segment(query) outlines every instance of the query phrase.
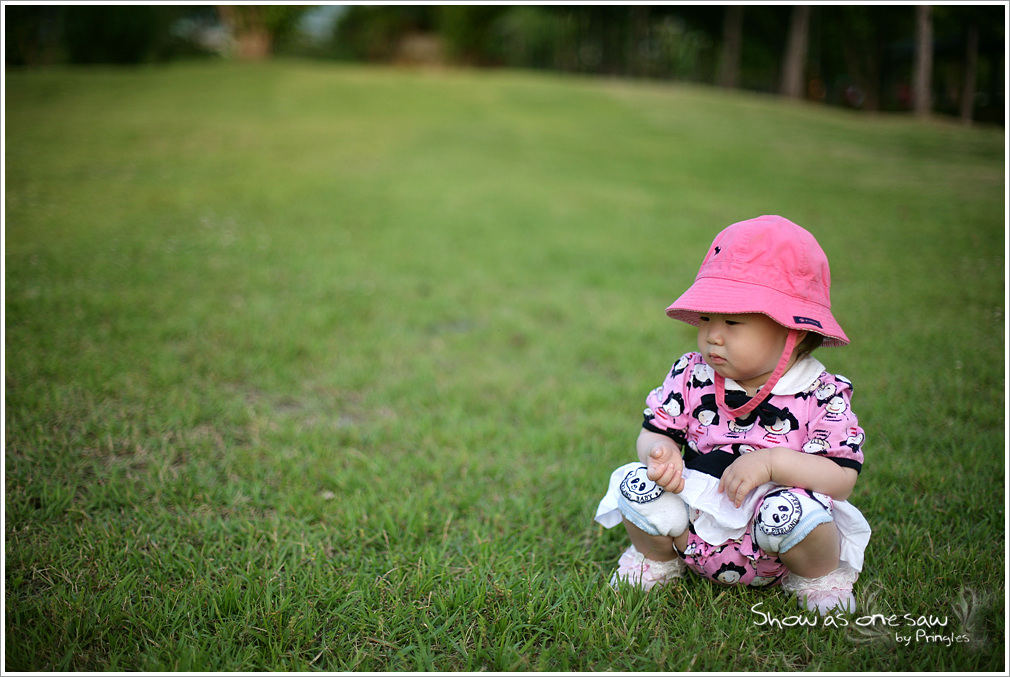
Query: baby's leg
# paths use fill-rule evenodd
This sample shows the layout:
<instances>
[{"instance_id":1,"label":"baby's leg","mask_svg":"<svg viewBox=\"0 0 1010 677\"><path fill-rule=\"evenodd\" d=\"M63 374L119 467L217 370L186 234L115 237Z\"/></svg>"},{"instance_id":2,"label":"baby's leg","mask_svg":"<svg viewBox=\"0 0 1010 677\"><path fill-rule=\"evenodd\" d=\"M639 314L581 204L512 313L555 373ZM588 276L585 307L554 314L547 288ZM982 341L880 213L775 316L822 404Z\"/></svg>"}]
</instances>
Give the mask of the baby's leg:
<instances>
[{"instance_id":1,"label":"baby's leg","mask_svg":"<svg viewBox=\"0 0 1010 677\"><path fill-rule=\"evenodd\" d=\"M778 554L781 560L791 572L800 576L811 578L826 575L839 567L840 540L837 528L833 522L827 522L817 526L802 540L786 552Z\"/></svg>"},{"instance_id":2,"label":"baby's leg","mask_svg":"<svg viewBox=\"0 0 1010 677\"><path fill-rule=\"evenodd\" d=\"M673 550L673 538L663 535L647 534L625 518L624 523L633 544L622 554L618 562L618 567L611 578L610 585L615 588L622 583L641 588L647 591L657 586L661 586L684 576L687 571L687 565ZM687 538L686 531L683 537Z\"/></svg>"},{"instance_id":3,"label":"baby's leg","mask_svg":"<svg viewBox=\"0 0 1010 677\"><path fill-rule=\"evenodd\" d=\"M637 550L650 560L659 561L669 561L680 558L673 546L682 551L687 547L688 535L686 529L675 537L649 534L636 526L626 518L622 520L630 540Z\"/></svg>"},{"instance_id":4,"label":"baby's leg","mask_svg":"<svg viewBox=\"0 0 1010 677\"><path fill-rule=\"evenodd\" d=\"M620 484L620 491L617 498L618 506L626 524L629 522L647 535L667 538L679 536L686 531L688 523L688 507L679 495L666 491L648 478L646 466L639 464L628 472Z\"/></svg>"},{"instance_id":5,"label":"baby's leg","mask_svg":"<svg viewBox=\"0 0 1010 677\"><path fill-rule=\"evenodd\" d=\"M647 468L640 464L628 472L621 483L618 501L624 524L633 545L619 559L619 566L611 581L612 586L622 581L647 590L684 575L686 571L686 565L679 557L673 547L675 539L680 539L677 546L686 547L687 541L688 510L686 505L680 497L664 490L647 477Z\"/></svg>"},{"instance_id":6,"label":"baby's leg","mask_svg":"<svg viewBox=\"0 0 1010 677\"><path fill-rule=\"evenodd\" d=\"M778 556L790 571L794 570L790 563L814 576L813 570L827 566L832 570L837 567L840 545L831 510L833 505L830 497L820 494L811 494L803 490L780 489L765 496L758 509L754 523L754 540L763 551L772 556Z\"/></svg>"},{"instance_id":7,"label":"baby's leg","mask_svg":"<svg viewBox=\"0 0 1010 677\"><path fill-rule=\"evenodd\" d=\"M795 594L811 610L816 610L823 614L833 610L855 611L852 586L859 574L848 567L840 566L840 537L832 516L832 502L829 497L818 494L812 495L802 490L780 490L768 495L761 503L754 525L755 542L769 555L777 556L790 572L783 581L783 589Z\"/></svg>"}]
</instances>

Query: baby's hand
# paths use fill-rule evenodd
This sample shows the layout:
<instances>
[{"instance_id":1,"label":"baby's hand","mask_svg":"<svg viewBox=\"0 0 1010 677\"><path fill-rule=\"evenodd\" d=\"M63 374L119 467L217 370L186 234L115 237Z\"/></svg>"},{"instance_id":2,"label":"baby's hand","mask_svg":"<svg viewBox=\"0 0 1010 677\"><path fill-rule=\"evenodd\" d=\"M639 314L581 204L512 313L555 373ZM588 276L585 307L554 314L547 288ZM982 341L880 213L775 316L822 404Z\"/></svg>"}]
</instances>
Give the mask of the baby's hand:
<instances>
[{"instance_id":1,"label":"baby's hand","mask_svg":"<svg viewBox=\"0 0 1010 677\"><path fill-rule=\"evenodd\" d=\"M748 494L756 487L770 481L772 473L771 456L768 449L762 449L743 454L731 463L722 475L718 490L726 495L735 507L739 507Z\"/></svg>"},{"instance_id":2,"label":"baby's hand","mask_svg":"<svg viewBox=\"0 0 1010 677\"><path fill-rule=\"evenodd\" d=\"M677 450L668 445L656 444L649 452L647 475L649 479L653 481L665 490L675 493L680 493L684 488L684 481L682 477L683 467L683 459Z\"/></svg>"}]
</instances>

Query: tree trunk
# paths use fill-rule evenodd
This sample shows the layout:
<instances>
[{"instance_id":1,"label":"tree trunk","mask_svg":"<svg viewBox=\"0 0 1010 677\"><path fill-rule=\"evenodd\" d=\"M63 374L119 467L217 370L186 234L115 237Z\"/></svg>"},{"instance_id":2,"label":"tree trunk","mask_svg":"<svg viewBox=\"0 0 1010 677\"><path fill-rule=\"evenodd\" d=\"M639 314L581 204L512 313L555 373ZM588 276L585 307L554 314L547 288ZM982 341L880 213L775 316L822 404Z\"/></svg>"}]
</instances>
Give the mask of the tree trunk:
<instances>
[{"instance_id":1,"label":"tree trunk","mask_svg":"<svg viewBox=\"0 0 1010 677\"><path fill-rule=\"evenodd\" d=\"M723 37L719 62L718 84L722 87L729 88L736 88L739 83L739 72L742 44L742 30L743 6L739 5L726 6L724 17L723 30Z\"/></svg>"},{"instance_id":2,"label":"tree trunk","mask_svg":"<svg viewBox=\"0 0 1010 677\"><path fill-rule=\"evenodd\" d=\"M966 48L960 107L960 118L963 124L970 125L973 120L973 111L976 86L979 40L979 25L973 22L969 25L966 38Z\"/></svg>"},{"instance_id":3,"label":"tree trunk","mask_svg":"<svg viewBox=\"0 0 1010 677\"><path fill-rule=\"evenodd\" d=\"M236 36L237 44L237 55L239 59L249 61L263 60L269 57L272 51L272 35L265 29L248 28L245 32L241 33Z\"/></svg>"},{"instance_id":4,"label":"tree trunk","mask_svg":"<svg viewBox=\"0 0 1010 677\"><path fill-rule=\"evenodd\" d=\"M261 60L271 56L273 45L273 34L267 25L262 6L244 6L218 5L218 12L223 23L230 28L236 45L236 56L241 60Z\"/></svg>"},{"instance_id":5,"label":"tree trunk","mask_svg":"<svg viewBox=\"0 0 1010 677\"><path fill-rule=\"evenodd\" d=\"M858 15L845 10L862 11L865 6L857 6L853 8L843 8L839 22L839 26L842 39L842 49L848 73L857 91L845 94L845 99L849 105L871 112L879 110L879 100L881 63L878 37L872 32L867 32L860 21Z\"/></svg>"},{"instance_id":6,"label":"tree trunk","mask_svg":"<svg viewBox=\"0 0 1010 677\"><path fill-rule=\"evenodd\" d=\"M630 10L630 21L628 38L627 57L628 65L631 75L638 77L650 75L650 63L648 54L649 46L649 20L650 8L646 6L632 6Z\"/></svg>"},{"instance_id":7,"label":"tree trunk","mask_svg":"<svg viewBox=\"0 0 1010 677\"><path fill-rule=\"evenodd\" d=\"M915 62L913 77L914 112L917 117L927 117L931 111L932 50L933 34L931 5L918 5L916 9L916 39Z\"/></svg>"},{"instance_id":8,"label":"tree trunk","mask_svg":"<svg viewBox=\"0 0 1010 677\"><path fill-rule=\"evenodd\" d=\"M809 27L811 7L806 5L795 5L793 10L786 51L784 58L780 92L782 96L792 99L803 98L805 69L809 38Z\"/></svg>"}]
</instances>

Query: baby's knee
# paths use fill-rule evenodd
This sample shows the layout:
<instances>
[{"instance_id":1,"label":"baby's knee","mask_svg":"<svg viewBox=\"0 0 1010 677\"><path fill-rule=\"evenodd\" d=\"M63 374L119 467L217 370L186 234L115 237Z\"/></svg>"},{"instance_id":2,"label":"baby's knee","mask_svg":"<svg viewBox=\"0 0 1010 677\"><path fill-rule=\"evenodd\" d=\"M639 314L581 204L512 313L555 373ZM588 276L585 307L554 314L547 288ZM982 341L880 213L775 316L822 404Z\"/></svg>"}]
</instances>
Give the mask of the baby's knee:
<instances>
[{"instance_id":1,"label":"baby's knee","mask_svg":"<svg viewBox=\"0 0 1010 677\"><path fill-rule=\"evenodd\" d=\"M663 489L647 477L647 467L639 464L628 472L620 484L620 492L618 496L618 505L624 518L647 534L677 537L684 533L688 524L688 507L679 496Z\"/></svg>"},{"instance_id":2,"label":"baby's knee","mask_svg":"<svg viewBox=\"0 0 1010 677\"><path fill-rule=\"evenodd\" d=\"M754 523L754 539L758 546L767 553L780 554L787 552L807 537L819 525L833 521L832 512L832 500L826 495L799 489L781 489L768 494L761 502Z\"/></svg>"}]
</instances>

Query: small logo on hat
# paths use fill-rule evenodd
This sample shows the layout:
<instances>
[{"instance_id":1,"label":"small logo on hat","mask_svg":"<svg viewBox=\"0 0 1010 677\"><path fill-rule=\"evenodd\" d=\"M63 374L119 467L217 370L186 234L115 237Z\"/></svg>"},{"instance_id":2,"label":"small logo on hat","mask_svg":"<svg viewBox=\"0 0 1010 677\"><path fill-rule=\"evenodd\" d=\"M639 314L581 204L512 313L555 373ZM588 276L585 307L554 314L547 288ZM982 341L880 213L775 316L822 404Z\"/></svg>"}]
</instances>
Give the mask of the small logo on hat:
<instances>
[{"instance_id":1,"label":"small logo on hat","mask_svg":"<svg viewBox=\"0 0 1010 677\"><path fill-rule=\"evenodd\" d=\"M822 328L822 324L818 321L814 319L800 316L794 316L794 322L801 325L810 325L815 326L818 328Z\"/></svg>"},{"instance_id":2,"label":"small logo on hat","mask_svg":"<svg viewBox=\"0 0 1010 677\"><path fill-rule=\"evenodd\" d=\"M721 250L721 247L717 246L714 249L714 254L719 254Z\"/></svg>"}]
</instances>

